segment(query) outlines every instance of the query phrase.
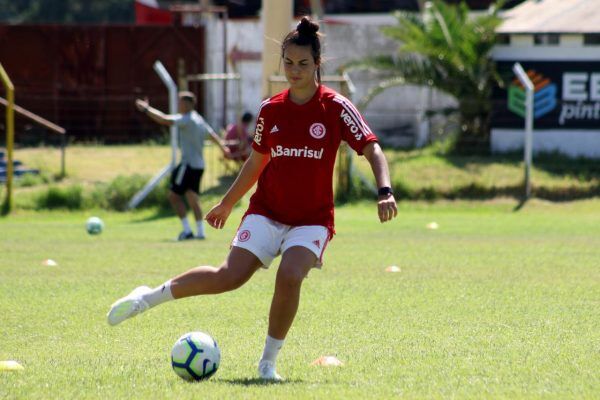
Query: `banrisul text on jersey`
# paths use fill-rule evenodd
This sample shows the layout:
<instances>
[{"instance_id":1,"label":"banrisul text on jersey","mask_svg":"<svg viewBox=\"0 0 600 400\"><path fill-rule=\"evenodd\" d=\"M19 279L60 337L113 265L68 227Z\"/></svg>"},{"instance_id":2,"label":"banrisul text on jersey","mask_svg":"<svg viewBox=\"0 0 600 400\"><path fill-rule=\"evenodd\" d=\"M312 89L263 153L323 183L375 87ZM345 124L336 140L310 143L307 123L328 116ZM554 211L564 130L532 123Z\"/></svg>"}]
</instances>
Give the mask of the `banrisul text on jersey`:
<instances>
[{"instance_id":1,"label":"banrisul text on jersey","mask_svg":"<svg viewBox=\"0 0 600 400\"><path fill-rule=\"evenodd\" d=\"M306 146L303 148L286 148L280 145L278 145L271 149L271 156L272 158L284 156L287 157L300 157L320 159L322 158L324 149L322 148L318 150L310 149Z\"/></svg>"}]
</instances>

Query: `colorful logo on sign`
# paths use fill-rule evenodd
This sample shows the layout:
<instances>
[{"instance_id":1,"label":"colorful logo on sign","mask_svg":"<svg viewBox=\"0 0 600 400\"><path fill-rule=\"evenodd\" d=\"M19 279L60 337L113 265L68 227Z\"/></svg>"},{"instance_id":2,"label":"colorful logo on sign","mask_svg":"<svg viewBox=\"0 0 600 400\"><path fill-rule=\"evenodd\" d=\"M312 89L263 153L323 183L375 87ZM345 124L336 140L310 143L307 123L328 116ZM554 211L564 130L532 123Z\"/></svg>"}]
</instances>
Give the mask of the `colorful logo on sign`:
<instances>
[{"instance_id":1,"label":"colorful logo on sign","mask_svg":"<svg viewBox=\"0 0 600 400\"><path fill-rule=\"evenodd\" d=\"M534 85L534 118L539 118L549 113L557 107L557 85L541 74L533 70L529 70L526 72ZM508 89L508 109L514 113L524 118L526 111L526 91L516 77Z\"/></svg>"}]
</instances>

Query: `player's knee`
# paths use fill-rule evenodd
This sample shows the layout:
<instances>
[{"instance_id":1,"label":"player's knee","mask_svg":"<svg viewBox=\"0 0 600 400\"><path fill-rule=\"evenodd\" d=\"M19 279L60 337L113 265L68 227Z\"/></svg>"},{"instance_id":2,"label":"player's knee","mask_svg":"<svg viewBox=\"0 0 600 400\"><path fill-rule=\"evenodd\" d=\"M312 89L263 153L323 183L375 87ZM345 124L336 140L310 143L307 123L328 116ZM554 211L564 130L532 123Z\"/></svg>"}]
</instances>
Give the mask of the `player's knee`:
<instances>
[{"instance_id":1,"label":"player's knee","mask_svg":"<svg viewBox=\"0 0 600 400\"><path fill-rule=\"evenodd\" d=\"M290 290L292 289L296 289L300 287L305 277L305 273L299 268L281 268L278 272L276 280L276 284L282 289Z\"/></svg>"}]
</instances>

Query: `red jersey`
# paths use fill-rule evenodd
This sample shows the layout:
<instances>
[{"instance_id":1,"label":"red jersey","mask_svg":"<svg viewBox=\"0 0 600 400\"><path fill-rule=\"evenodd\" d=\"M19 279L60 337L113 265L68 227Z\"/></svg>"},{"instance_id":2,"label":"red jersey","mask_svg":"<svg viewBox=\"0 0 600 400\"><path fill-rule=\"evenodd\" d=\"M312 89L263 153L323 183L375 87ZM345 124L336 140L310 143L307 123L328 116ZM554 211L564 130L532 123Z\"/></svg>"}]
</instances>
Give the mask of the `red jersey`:
<instances>
[{"instance_id":1,"label":"red jersey","mask_svg":"<svg viewBox=\"0 0 600 400\"><path fill-rule=\"evenodd\" d=\"M332 183L335 160L340 142L344 139L360 156L365 145L378 140L353 104L347 99L330 88L320 85L314 95L307 103L300 105L293 103L289 97L289 89L266 100L261 104L254 137L253 147L255 151L265 154L270 154L271 158L259 178L256 191L251 198L249 208L245 214L259 214L281 223L292 226L311 225L319 225L327 227L332 236L334 232L334 204Z\"/></svg>"}]
</instances>

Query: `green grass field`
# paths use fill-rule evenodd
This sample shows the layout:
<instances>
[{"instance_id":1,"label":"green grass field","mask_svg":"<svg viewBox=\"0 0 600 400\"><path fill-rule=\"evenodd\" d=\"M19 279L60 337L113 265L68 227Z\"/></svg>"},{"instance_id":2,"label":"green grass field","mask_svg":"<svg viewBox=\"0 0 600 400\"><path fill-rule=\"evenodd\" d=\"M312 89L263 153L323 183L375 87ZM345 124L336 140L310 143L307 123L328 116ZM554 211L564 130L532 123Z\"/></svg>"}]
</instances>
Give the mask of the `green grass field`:
<instances>
[{"instance_id":1,"label":"green grass field","mask_svg":"<svg viewBox=\"0 0 600 400\"><path fill-rule=\"evenodd\" d=\"M260 272L241 290L217 296L192 298L165 304L117 327L109 327L104 317L111 303L139 284L157 285L173 275L198 264L218 264L225 255L244 207L238 208L223 231L209 230L209 240L175 244L171 239L180 230L175 217L161 218L149 210L135 213L94 212L106 221L105 233L96 237L85 234L84 220L93 213L20 211L0 221L0 360L17 360L25 366L24 372L0 372L0 399L199 399L330 398L334 399L511 398L598 399L600 382L600 202L596 200L556 204L533 200L515 214L513 201L501 200L493 202L421 203L401 204L399 218L391 224L379 225L373 205L364 203L337 208L337 236L327 250L324 270L311 272L304 286L300 311L279 359L279 370L288 380L285 384L265 385L256 380L255 368L262 349L276 268ZM182 333L200 329L214 335L222 350L221 368L210 381L191 385L174 375L169 362L170 347ZM314 367L309 364L321 355L335 355L346 364L342 367ZM383 272L389 264L401 267L400 273ZM56 259L57 267L42 266L43 259ZM439 230L426 229L427 222L438 222Z\"/></svg>"}]
</instances>

